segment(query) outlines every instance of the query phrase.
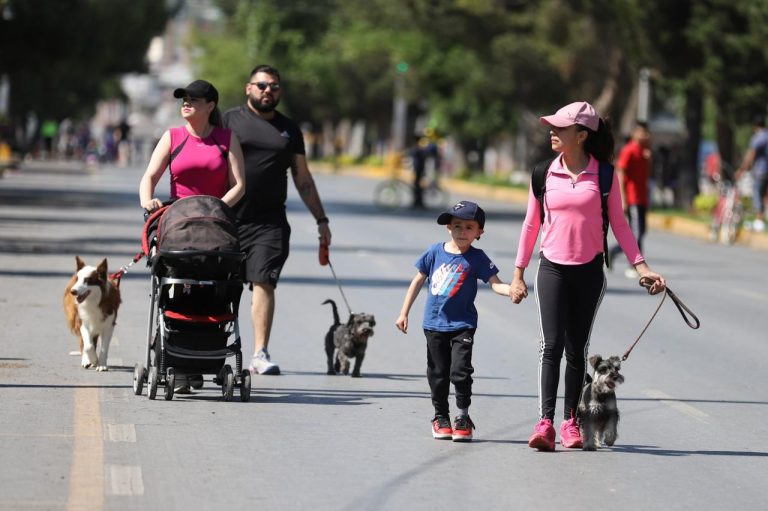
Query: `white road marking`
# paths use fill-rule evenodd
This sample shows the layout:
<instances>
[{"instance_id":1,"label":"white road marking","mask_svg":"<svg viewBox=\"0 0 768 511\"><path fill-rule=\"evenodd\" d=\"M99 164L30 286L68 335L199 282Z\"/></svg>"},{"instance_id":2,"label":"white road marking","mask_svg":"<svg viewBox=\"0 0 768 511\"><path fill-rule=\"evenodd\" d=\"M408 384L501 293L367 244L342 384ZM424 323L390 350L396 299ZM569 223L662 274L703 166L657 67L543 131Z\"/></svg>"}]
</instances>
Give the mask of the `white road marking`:
<instances>
[{"instance_id":1,"label":"white road marking","mask_svg":"<svg viewBox=\"0 0 768 511\"><path fill-rule=\"evenodd\" d=\"M144 495L144 489L141 468L137 466L111 465L106 465L106 469L108 481L108 495L139 496Z\"/></svg>"},{"instance_id":2,"label":"white road marking","mask_svg":"<svg viewBox=\"0 0 768 511\"><path fill-rule=\"evenodd\" d=\"M106 424L106 439L112 442L125 442L136 443L136 432L133 424Z\"/></svg>"},{"instance_id":3,"label":"white road marking","mask_svg":"<svg viewBox=\"0 0 768 511\"><path fill-rule=\"evenodd\" d=\"M711 417L708 414L692 406L677 400L673 397L657 389L646 389L644 394L652 398L660 400L664 404L678 411L703 423L708 423L707 419Z\"/></svg>"}]
</instances>

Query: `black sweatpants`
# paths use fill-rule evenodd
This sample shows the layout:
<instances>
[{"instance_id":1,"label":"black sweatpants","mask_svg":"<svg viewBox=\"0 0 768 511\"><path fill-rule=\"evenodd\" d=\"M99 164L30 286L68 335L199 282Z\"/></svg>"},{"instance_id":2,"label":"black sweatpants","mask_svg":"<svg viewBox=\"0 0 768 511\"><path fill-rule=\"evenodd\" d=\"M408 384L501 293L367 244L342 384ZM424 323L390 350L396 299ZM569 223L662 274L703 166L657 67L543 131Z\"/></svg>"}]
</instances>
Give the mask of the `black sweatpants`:
<instances>
[{"instance_id":1,"label":"black sweatpants","mask_svg":"<svg viewBox=\"0 0 768 511\"><path fill-rule=\"evenodd\" d=\"M450 387L450 382L454 384L457 408L469 408L471 401L471 393L473 380L471 376L474 371L471 363L475 329L466 329L457 331L443 332L424 330L427 343L427 377L431 391L431 396L436 415L449 416L449 406L448 399Z\"/></svg>"},{"instance_id":2,"label":"black sweatpants","mask_svg":"<svg viewBox=\"0 0 768 511\"><path fill-rule=\"evenodd\" d=\"M575 415L587 368L587 355L592 326L605 290L605 278L602 267L604 255L600 254L590 262L582 265L564 265L551 262L541 255L535 285L535 293L540 324L541 342L539 356L539 417L554 420L556 400L560 374L560 363L564 350L566 355L564 414L566 420Z\"/></svg>"}]
</instances>

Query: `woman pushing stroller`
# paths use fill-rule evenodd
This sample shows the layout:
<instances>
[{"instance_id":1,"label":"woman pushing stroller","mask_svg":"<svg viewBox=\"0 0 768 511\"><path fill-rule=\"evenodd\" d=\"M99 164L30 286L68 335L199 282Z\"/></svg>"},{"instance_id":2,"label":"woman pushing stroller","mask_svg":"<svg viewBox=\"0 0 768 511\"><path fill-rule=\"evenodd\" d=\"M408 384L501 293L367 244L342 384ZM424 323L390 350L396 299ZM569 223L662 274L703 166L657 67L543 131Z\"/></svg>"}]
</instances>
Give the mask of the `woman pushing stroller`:
<instances>
[{"instance_id":1,"label":"woman pushing stroller","mask_svg":"<svg viewBox=\"0 0 768 511\"><path fill-rule=\"evenodd\" d=\"M193 196L210 196L218 198L230 207L239 201L245 193L245 182L243 156L238 137L230 130L222 127L221 114L217 106L219 97L218 92L212 84L203 80L196 80L184 88L177 88L172 95L181 100L180 114L187 124L165 131L155 148L140 183L139 190L141 207L149 213L164 207L162 201L154 197L155 187L168 167L170 172L170 201ZM202 375L190 375L188 383L180 380L175 392L188 393L191 385L196 388L202 385Z\"/></svg>"}]
</instances>

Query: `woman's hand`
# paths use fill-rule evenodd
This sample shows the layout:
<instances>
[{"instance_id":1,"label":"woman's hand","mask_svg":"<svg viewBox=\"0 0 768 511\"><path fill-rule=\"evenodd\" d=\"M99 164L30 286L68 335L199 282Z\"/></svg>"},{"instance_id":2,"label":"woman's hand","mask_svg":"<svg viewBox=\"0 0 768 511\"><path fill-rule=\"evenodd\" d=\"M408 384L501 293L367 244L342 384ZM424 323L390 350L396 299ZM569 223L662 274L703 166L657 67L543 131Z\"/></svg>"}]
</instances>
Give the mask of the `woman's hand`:
<instances>
[{"instance_id":1,"label":"woman's hand","mask_svg":"<svg viewBox=\"0 0 768 511\"><path fill-rule=\"evenodd\" d=\"M651 270L647 264L643 262L634 266L640 276L639 285L648 289L649 294L654 295L663 292L666 288L666 282L663 276Z\"/></svg>"},{"instance_id":2,"label":"woman's hand","mask_svg":"<svg viewBox=\"0 0 768 511\"><path fill-rule=\"evenodd\" d=\"M514 277L510 285L510 297L514 304L518 304L525 298L528 296L528 290L527 286L525 282L522 278Z\"/></svg>"},{"instance_id":3,"label":"woman's hand","mask_svg":"<svg viewBox=\"0 0 768 511\"><path fill-rule=\"evenodd\" d=\"M160 200L156 198L151 199L146 201L142 201L141 206L144 209L149 212L152 212L164 206Z\"/></svg>"}]
</instances>

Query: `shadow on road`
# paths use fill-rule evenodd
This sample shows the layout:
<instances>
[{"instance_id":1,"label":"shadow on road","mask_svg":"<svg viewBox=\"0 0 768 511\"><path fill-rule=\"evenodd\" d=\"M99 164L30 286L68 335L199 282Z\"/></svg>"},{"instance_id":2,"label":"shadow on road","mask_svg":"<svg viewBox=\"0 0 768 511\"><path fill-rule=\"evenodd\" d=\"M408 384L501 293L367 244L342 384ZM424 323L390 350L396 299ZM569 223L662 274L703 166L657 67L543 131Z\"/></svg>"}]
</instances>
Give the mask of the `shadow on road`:
<instances>
[{"instance_id":1,"label":"shadow on road","mask_svg":"<svg viewBox=\"0 0 768 511\"><path fill-rule=\"evenodd\" d=\"M138 192L112 192L95 190L91 191L85 190L77 191L70 189L32 189L24 187L2 187L0 191L0 202L5 206L15 206L38 207L64 209L71 208L116 208L128 205L138 206Z\"/></svg>"},{"instance_id":2,"label":"shadow on road","mask_svg":"<svg viewBox=\"0 0 768 511\"><path fill-rule=\"evenodd\" d=\"M750 451L706 450L679 450L665 449L654 446L632 445L624 445L622 446L615 446L605 451L628 453L631 454L641 454L657 456L666 456L670 457L702 455L709 456L727 456L750 457L768 457L768 452Z\"/></svg>"}]
</instances>

